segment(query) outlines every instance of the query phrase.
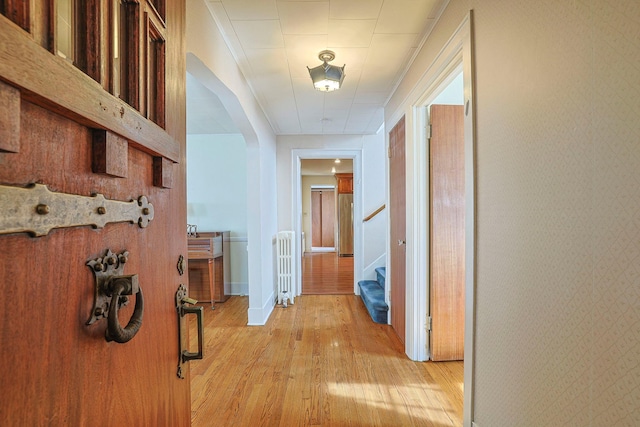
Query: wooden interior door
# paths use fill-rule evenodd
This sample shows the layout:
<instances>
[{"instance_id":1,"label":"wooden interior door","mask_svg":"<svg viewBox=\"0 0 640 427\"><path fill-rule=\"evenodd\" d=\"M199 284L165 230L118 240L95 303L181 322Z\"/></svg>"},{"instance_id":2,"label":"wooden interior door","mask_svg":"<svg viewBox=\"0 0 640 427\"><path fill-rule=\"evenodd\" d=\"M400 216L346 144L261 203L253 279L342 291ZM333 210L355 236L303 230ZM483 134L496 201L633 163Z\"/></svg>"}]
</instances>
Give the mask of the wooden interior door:
<instances>
[{"instance_id":1,"label":"wooden interior door","mask_svg":"<svg viewBox=\"0 0 640 427\"><path fill-rule=\"evenodd\" d=\"M404 115L389 133L390 203L390 255L391 317L391 324L396 333L403 343L405 342L406 308L406 184L405 145L405 120Z\"/></svg>"},{"instance_id":2,"label":"wooden interior door","mask_svg":"<svg viewBox=\"0 0 640 427\"><path fill-rule=\"evenodd\" d=\"M177 268L180 254L186 257L185 138L185 63L184 40L185 6L184 0L164 0L125 2L122 25L131 25L137 38L127 40L145 68L135 63L118 75L128 84L127 96L114 96L115 75L109 58L111 15L100 15L116 2L76 2L74 33L78 40L72 61L55 54L59 35L48 24L56 21L50 1L34 0L17 15L13 9L0 17L0 195L36 183L45 184L51 191L81 197L99 193L107 199L128 202L145 196L153 207L153 219L147 223L113 222L101 228L78 226L57 228L40 237L0 229L0 290L6 302L1 312L0 389L2 393L0 425L159 425L186 426L190 424L189 365L183 369L184 379L178 378L178 323L175 296L180 283L188 284ZM104 257L108 249L119 255L128 250L124 274L138 276L141 292L136 292L129 303L118 311L119 322L123 329L135 310L142 314L142 326L131 340L122 344L105 340L106 318L87 325L93 311L95 284L93 270L124 261L105 257L98 267L86 263ZM111 215L110 207L73 208L52 203L56 196L40 198L36 207L25 197L30 227L46 216L55 224L61 223L60 214ZM145 70L157 72L151 85ZM9 203L0 196L0 210ZM144 296L144 309L138 306Z\"/></svg>"},{"instance_id":3,"label":"wooden interior door","mask_svg":"<svg viewBox=\"0 0 640 427\"><path fill-rule=\"evenodd\" d=\"M311 199L312 221L311 225L312 241L312 247L321 248L330 248L334 247L335 241L335 191L331 189L324 189L320 190L311 190Z\"/></svg>"},{"instance_id":4,"label":"wooden interior door","mask_svg":"<svg viewBox=\"0 0 640 427\"><path fill-rule=\"evenodd\" d=\"M319 191L315 191L311 190L311 214L312 220L311 225L312 243L311 247L322 247L322 193Z\"/></svg>"},{"instance_id":5,"label":"wooden interior door","mask_svg":"<svg viewBox=\"0 0 640 427\"><path fill-rule=\"evenodd\" d=\"M432 105L430 109L431 131L430 154L430 313L432 324L430 339L431 359L435 361L454 360L463 360L464 352L464 296L465 250L464 246L465 220L464 153L464 127L463 106L451 105Z\"/></svg>"},{"instance_id":6,"label":"wooden interior door","mask_svg":"<svg viewBox=\"0 0 640 427\"><path fill-rule=\"evenodd\" d=\"M323 190L322 192L322 247L330 248L335 247L335 190Z\"/></svg>"}]
</instances>

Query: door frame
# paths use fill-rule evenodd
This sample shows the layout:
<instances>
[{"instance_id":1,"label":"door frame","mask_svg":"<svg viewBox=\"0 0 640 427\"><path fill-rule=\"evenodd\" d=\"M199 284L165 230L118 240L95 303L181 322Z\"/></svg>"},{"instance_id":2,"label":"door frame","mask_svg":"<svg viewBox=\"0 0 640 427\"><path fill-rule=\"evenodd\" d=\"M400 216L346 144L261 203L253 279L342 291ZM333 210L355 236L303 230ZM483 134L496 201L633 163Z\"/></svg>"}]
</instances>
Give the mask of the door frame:
<instances>
[{"instance_id":1,"label":"door frame","mask_svg":"<svg viewBox=\"0 0 640 427\"><path fill-rule=\"evenodd\" d=\"M293 228L296 236L302 236L302 204L301 159L352 159L353 165L354 241L354 294L359 295L358 281L363 280L364 261L363 256L364 251L363 240L363 224L357 218L363 218L362 207L363 203L361 186L362 178L362 150L337 150L315 149L292 149L291 154L292 170L291 183ZM295 260L296 286L296 296L302 294L302 271L301 256Z\"/></svg>"},{"instance_id":2,"label":"door frame","mask_svg":"<svg viewBox=\"0 0 640 427\"><path fill-rule=\"evenodd\" d=\"M470 11L445 44L406 98L406 102L389 116L387 123L395 123L402 115L406 115L407 191L407 236L413 236L407 240L406 293L406 306L407 324L405 351L411 360L421 361L428 360L427 319L429 302L427 288L430 273L428 264L429 254L429 197L428 166L427 125L425 109L459 72L463 73L465 112L464 130L465 136L465 188L472 191L465 191L465 310L464 397L463 425L470 426L473 415L474 344L475 332L475 176L475 143L476 139L474 85L475 76L473 50L473 11Z\"/></svg>"}]
</instances>

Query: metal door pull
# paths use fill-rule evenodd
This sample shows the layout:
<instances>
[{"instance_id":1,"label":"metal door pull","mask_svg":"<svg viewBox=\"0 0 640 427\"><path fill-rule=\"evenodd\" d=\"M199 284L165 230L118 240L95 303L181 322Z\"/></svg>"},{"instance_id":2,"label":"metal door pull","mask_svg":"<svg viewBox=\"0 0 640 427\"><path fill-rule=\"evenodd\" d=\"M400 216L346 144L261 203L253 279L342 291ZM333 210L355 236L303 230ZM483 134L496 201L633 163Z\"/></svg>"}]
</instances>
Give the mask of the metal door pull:
<instances>
[{"instance_id":1,"label":"metal door pull","mask_svg":"<svg viewBox=\"0 0 640 427\"><path fill-rule=\"evenodd\" d=\"M154 208L144 195L135 200L127 202L106 199L101 193L89 196L52 192L44 184L35 184L26 188L0 185L0 234L18 233L25 232L37 236L47 235L51 229L72 227L89 225L95 228L103 228L107 223L122 222L138 223L141 228L145 228L154 217Z\"/></svg>"},{"instance_id":2,"label":"metal door pull","mask_svg":"<svg viewBox=\"0 0 640 427\"><path fill-rule=\"evenodd\" d=\"M103 318L107 317L107 327L104 338L108 341L114 341L120 343L125 343L131 340L137 333L142 325L144 305L142 290L139 284L138 275L124 275L123 270L129 254L125 251L118 255L114 254L111 250L107 250L106 256L88 261L87 264L95 274L95 291L94 306L90 318L86 324L90 325ZM118 317L118 310L129 303L129 295L136 295L136 302L133 314L124 329L120 324Z\"/></svg>"},{"instance_id":3,"label":"metal door pull","mask_svg":"<svg viewBox=\"0 0 640 427\"><path fill-rule=\"evenodd\" d=\"M187 296L187 289L184 284L180 284L175 296L176 302L176 307L178 315L178 327L179 335L178 339L179 347L179 356L177 374L179 378L184 379L182 368L183 364L191 360L203 359L204 332L203 319L203 306L187 306L187 304L196 305L197 301ZM188 314L195 314L197 319L198 339L198 351L194 353L182 348L187 346L187 336L185 332L184 317Z\"/></svg>"}]
</instances>

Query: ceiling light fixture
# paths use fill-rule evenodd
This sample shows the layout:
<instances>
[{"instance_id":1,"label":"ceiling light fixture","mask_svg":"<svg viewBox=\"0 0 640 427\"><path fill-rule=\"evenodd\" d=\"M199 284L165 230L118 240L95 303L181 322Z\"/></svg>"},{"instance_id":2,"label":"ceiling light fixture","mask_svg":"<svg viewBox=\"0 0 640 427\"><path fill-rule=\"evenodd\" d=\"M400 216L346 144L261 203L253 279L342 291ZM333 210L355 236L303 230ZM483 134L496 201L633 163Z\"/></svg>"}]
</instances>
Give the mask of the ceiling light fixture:
<instances>
[{"instance_id":1,"label":"ceiling light fixture","mask_svg":"<svg viewBox=\"0 0 640 427\"><path fill-rule=\"evenodd\" d=\"M341 159L337 158L338 159L335 159L334 163L339 164L341 163Z\"/></svg>"},{"instance_id":2,"label":"ceiling light fixture","mask_svg":"<svg viewBox=\"0 0 640 427\"><path fill-rule=\"evenodd\" d=\"M328 50L320 51L318 58L323 61L323 64L313 68L307 67L315 89L320 91L327 92L335 91L341 87L345 75L344 71L345 65L343 67L339 67L327 64L335 58L335 53Z\"/></svg>"}]
</instances>

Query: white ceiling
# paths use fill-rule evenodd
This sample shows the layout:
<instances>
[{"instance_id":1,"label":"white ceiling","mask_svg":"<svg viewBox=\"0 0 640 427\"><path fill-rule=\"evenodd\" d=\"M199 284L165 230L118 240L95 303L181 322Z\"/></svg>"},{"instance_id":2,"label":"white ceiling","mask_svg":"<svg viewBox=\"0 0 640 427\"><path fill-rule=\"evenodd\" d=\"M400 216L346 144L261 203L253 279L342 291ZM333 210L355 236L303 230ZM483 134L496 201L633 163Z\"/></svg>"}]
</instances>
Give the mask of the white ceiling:
<instances>
[{"instance_id":1,"label":"white ceiling","mask_svg":"<svg viewBox=\"0 0 640 427\"><path fill-rule=\"evenodd\" d=\"M262 107L276 134L375 134L383 123L383 109L411 61L416 50L431 28L445 0L336 0L314 1L248 0L207 0L209 7L255 96ZM187 87L189 133L236 133L235 127L230 130L221 123L220 105L207 94L195 94L200 90L209 92L197 82L189 81ZM314 91L307 68L321 64L317 54L326 48L334 51L336 55L333 65L346 65L343 87L336 92L326 93ZM214 102L213 112L206 111L207 101ZM219 127L224 131L210 132Z\"/></svg>"}]
</instances>

